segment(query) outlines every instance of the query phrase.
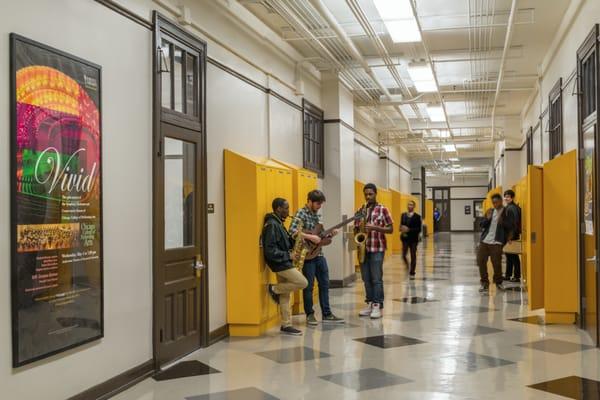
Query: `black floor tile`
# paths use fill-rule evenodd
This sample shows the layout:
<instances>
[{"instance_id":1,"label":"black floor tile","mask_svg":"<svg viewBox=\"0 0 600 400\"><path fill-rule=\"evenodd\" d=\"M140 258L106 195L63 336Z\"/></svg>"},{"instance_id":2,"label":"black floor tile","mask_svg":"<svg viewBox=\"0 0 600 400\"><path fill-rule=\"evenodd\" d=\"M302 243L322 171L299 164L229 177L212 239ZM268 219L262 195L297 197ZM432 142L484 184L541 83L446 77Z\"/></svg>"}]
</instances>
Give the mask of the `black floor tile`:
<instances>
[{"instance_id":1,"label":"black floor tile","mask_svg":"<svg viewBox=\"0 0 600 400\"><path fill-rule=\"evenodd\" d=\"M255 354L269 359L278 363L283 364L304 361L314 360L314 359L331 357L331 355L306 347L295 347L291 348L286 348L270 351L259 352Z\"/></svg>"},{"instance_id":2,"label":"black floor tile","mask_svg":"<svg viewBox=\"0 0 600 400\"><path fill-rule=\"evenodd\" d=\"M600 382L594 380L573 376L563 378L544 382L543 382L529 386L530 388L577 400L600 400Z\"/></svg>"},{"instance_id":3,"label":"black floor tile","mask_svg":"<svg viewBox=\"0 0 600 400\"><path fill-rule=\"evenodd\" d=\"M373 346L385 349L392 348L401 347L425 343L425 342L417 339L394 334L387 335L381 335L361 338L353 339L356 341L364 343Z\"/></svg>"},{"instance_id":4,"label":"black floor tile","mask_svg":"<svg viewBox=\"0 0 600 400\"><path fill-rule=\"evenodd\" d=\"M525 323L539 325L546 325L542 316L534 315L532 316L521 317L510 319L508 321L512 321Z\"/></svg>"},{"instance_id":5,"label":"black floor tile","mask_svg":"<svg viewBox=\"0 0 600 400\"><path fill-rule=\"evenodd\" d=\"M550 353L562 355L573 353L595 348L594 346L553 339L544 340L521 344L517 345L520 347L529 348Z\"/></svg>"},{"instance_id":6,"label":"black floor tile","mask_svg":"<svg viewBox=\"0 0 600 400\"><path fill-rule=\"evenodd\" d=\"M220 371L196 360L191 361L186 361L180 362L165 370L157 373L152 378L157 381L162 381L188 377L220 373Z\"/></svg>"},{"instance_id":7,"label":"black floor tile","mask_svg":"<svg viewBox=\"0 0 600 400\"><path fill-rule=\"evenodd\" d=\"M430 302L438 302L439 300L430 299L422 297L412 296L414 297L406 297L398 299L393 299L393 301L397 302L401 302L405 303L414 304Z\"/></svg>"},{"instance_id":8,"label":"black floor tile","mask_svg":"<svg viewBox=\"0 0 600 400\"><path fill-rule=\"evenodd\" d=\"M279 400L279 398L273 396L256 388L250 387L236 390L213 393L206 394L197 396L186 397L185 400Z\"/></svg>"},{"instance_id":9,"label":"black floor tile","mask_svg":"<svg viewBox=\"0 0 600 400\"><path fill-rule=\"evenodd\" d=\"M323 376L319 378L356 391L362 391L395 385L405 384L412 382L410 379L395 375L376 368L368 368L355 371L345 372Z\"/></svg>"}]
</instances>

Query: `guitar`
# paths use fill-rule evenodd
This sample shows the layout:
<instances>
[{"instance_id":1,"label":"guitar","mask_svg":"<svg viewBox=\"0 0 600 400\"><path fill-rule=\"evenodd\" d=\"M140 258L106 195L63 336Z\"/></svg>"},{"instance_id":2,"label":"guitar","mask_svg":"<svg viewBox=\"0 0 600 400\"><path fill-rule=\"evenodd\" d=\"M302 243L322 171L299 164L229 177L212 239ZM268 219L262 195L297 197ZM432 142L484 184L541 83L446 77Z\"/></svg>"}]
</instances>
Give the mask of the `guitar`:
<instances>
[{"instance_id":1,"label":"guitar","mask_svg":"<svg viewBox=\"0 0 600 400\"><path fill-rule=\"evenodd\" d=\"M338 224L326 230L323 229L323 225L319 224L312 230L305 230L302 232L319 236L321 240L319 244L315 244L307 240L304 241L304 245L307 250L305 259L310 260L316 258L320 253L322 247L331 244L332 240L332 236L331 235L333 231L342 227L358 219L364 218L364 212L361 208L353 217L348 218L344 220Z\"/></svg>"}]
</instances>

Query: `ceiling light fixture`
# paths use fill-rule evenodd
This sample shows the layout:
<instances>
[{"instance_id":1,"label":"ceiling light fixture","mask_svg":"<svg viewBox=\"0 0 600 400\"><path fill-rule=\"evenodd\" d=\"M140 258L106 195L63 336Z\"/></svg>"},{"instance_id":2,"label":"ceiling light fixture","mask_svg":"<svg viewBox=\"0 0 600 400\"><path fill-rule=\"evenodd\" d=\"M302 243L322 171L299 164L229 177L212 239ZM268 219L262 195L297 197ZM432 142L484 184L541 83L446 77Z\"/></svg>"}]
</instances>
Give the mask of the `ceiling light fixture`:
<instances>
[{"instance_id":1,"label":"ceiling light fixture","mask_svg":"<svg viewBox=\"0 0 600 400\"><path fill-rule=\"evenodd\" d=\"M427 108L427 112L431 121L434 122L444 122L446 121L446 117L444 112L443 107L442 107L438 105L428 105Z\"/></svg>"},{"instance_id":2,"label":"ceiling light fixture","mask_svg":"<svg viewBox=\"0 0 600 400\"><path fill-rule=\"evenodd\" d=\"M459 158L456 158L455 157L447 159L452 162L456 162L459 161Z\"/></svg>"},{"instance_id":3,"label":"ceiling light fixture","mask_svg":"<svg viewBox=\"0 0 600 400\"><path fill-rule=\"evenodd\" d=\"M449 152L456 152L456 146L453 144L444 144L443 147L444 151Z\"/></svg>"},{"instance_id":4,"label":"ceiling light fixture","mask_svg":"<svg viewBox=\"0 0 600 400\"><path fill-rule=\"evenodd\" d=\"M422 93L433 92L437 92L438 88L435 80L431 66L429 63L420 62L418 63L410 63L408 66L408 72L410 77L414 84L417 91Z\"/></svg>"},{"instance_id":5,"label":"ceiling light fixture","mask_svg":"<svg viewBox=\"0 0 600 400\"><path fill-rule=\"evenodd\" d=\"M420 42L422 39L419 28L414 16L412 6L409 0L374 0L374 4L390 35L394 43L399 43Z\"/></svg>"}]
</instances>

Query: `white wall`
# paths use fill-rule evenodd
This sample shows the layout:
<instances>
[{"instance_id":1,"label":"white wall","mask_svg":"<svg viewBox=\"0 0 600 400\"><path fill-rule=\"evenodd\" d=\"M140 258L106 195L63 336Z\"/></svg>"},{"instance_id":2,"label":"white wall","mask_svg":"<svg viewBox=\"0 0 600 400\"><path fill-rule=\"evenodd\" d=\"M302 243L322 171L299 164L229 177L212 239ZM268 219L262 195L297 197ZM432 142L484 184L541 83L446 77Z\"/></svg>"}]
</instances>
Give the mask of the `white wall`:
<instances>
[{"instance_id":1,"label":"white wall","mask_svg":"<svg viewBox=\"0 0 600 400\"><path fill-rule=\"evenodd\" d=\"M473 200L451 200L450 208L451 214L450 218L451 222L451 230L465 231L472 231L474 227L474 219ZM470 206L470 214L465 214L465 206Z\"/></svg>"},{"instance_id":2,"label":"white wall","mask_svg":"<svg viewBox=\"0 0 600 400\"><path fill-rule=\"evenodd\" d=\"M542 110L548 106L548 94L561 76L566 81L576 69L576 52L596 23L600 23L600 2L593 0L574 0L565 14L567 19L563 22L567 28L561 36L561 30L557 27L557 35L553 42L559 46L551 47L544 59L542 67L542 77L540 81L540 91L534 94L535 100L522 112L522 129L524 133L532 126L536 124ZM572 95L576 81L574 78L568 86L563 89L562 99L563 103L563 148L565 152L577 148L577 97ZM538 164L548 157L543 157L541 153L542 147L538 131L534 141L534 163ZM545 151L547 146L547 139L543 138ZM544 130L548 127L545 121ZM573 19L568 18L573 15Z\"/></svg>"},{"instance_id":3,"label":"white wall","mask_svg":"<svg viewBox=\"0 0 600 400\"><path fill-rule=\"evenodd\" d=\"M151 207L151 153L151 35L149 31L133 23L93 1L56 0L46 1L23 0L18 2L3 2L0 18L0 87L5 88L0 100L0 145L4 154L0 167L0 258L1 299L0 304L0 383L3 399L64 399L152 358L151 329L152 324L151 277L152 212ZM9 182L9 113L8 94L9 80L8 63L9 59L8 36L9 32L15 32L102 65L102 103L104 247L105 335L104 339L17 370L11 370L10 269L9 210L10 189Z\"/></svg>"}]
</instances>

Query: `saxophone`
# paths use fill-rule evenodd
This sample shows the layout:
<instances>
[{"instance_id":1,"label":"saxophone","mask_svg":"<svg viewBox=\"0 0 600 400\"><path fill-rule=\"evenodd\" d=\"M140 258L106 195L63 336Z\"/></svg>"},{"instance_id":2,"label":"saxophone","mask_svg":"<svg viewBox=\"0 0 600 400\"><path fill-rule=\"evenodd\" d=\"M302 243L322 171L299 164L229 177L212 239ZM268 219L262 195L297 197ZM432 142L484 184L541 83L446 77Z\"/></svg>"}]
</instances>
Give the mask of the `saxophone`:
<instances>
[{"instance_id":1,"label":"saxophone","mask_svg":"<svg viewBox=\"0 0 600 400\"><path fill-rule=\"evenodd\" d=\"M355 234L354 239L356 245L357 251L357 256L359 264L364 263L366 252L366 243L367 235L365 231L365 226L368 213L365 213L363 217L361 218L359 227L359 231ZM367 206L366 204L360 209L366 211L367 211Z\"/></svg>"},{"instance_id":2,"label":"saxophone","mask_svg":"<svg viewBox=\"0 0 600 400\"><path fill-rule=\"evenodd\" d=\"M304 240L301 234L304 224L301 218L296 218L297 222L297 236L295 241L294 246L291 252L292 264L294 268L302 270L304 263L308 250L304 244Z\"/></svg>"}]
</instances>

